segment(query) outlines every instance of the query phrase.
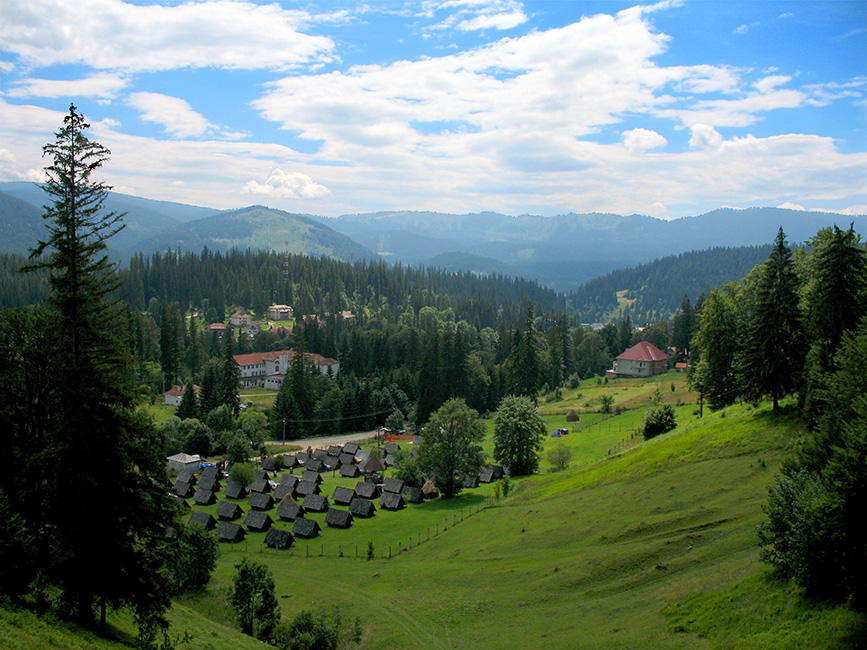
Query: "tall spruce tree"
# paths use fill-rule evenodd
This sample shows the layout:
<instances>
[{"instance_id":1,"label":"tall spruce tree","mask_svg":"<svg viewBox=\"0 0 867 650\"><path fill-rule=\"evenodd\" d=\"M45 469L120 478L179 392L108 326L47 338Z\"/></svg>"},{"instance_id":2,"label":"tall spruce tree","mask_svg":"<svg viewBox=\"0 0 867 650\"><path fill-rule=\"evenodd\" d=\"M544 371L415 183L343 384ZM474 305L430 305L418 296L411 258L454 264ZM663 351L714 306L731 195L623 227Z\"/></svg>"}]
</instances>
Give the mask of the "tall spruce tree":
<instances>
[{"instance_id":1,"label":"tall spruce tree","mask_svg":"<svg viewBox=\"0 0 867 650\"><path fill-rule=\"evenodd\" d=\"M223 355L218 385L220 396L220 403L229 407L235 415L240 409L239 385L240 379L240 369L234 358L234 336L232 327L228 327L224 335L223 344Z\"/></svg>"},{"instance_id":2,"label":"tall spruce tree","mask_svg":"<svg viewBox=\"0 0 867 650\"><path fill-rule=\"evenodd\" d=\"M151 638L156 628L168 629L164 613L170 601L161 573L167 559L163 528L172 521L173 511L166 497L163 440L151 421L135 413L136 388L128 371L132 361L120 336L126 329L124 309L109 298L118 283L106 253L106 240L121 229L121 215L102 211L109 187L91 177L108 159L110 151L85 136L88 125L72 105L55 140L42 149L49 160L45 190L52 199L44 214L49 236L32 251L31 259L47 254L28 269L49 269L52 289L48 301L56 327L52 383L55 400L42 454L52 471L45 490L44 518L52 531L45 575L62 589L63 600L84 624L92 624L95 607L100 609L100 629L104 631L108 606L129 606L135 610L141 639Z\"/></svg>"},{"instance_id":3,"label":"tall spruce tree","mask_svg":"<svg viewBox=\"0 0 867 650\"><path fill-rule=\"evenodd\" d=\"M778 408L780 399L796 390L800 383L806 350L799 300L799 281L794 269L791 251L785 242L784 230L780 227L769 258L761 268L758 279L754 309L748 321L746 337L739 361L740 382L743 395L746 399L756 401L767 395L771 395L774 410Z\"/></svg>"},{"instance_id":4,"label":"tall spruce tree","mask_svg":"<svg viewBox=\"0 0 867 650\"><path fill-rule=\"evenodd\" d=\"M717 288L713 288L704 302L698 316L698 325L693 339L692 363L688 377L692 389L701 392L713 409L721 408L733 403L739 394L735 369L735 359L739 349L740 327L737 309L731 296L725 294Z\"/></svg>"}]
</instances>

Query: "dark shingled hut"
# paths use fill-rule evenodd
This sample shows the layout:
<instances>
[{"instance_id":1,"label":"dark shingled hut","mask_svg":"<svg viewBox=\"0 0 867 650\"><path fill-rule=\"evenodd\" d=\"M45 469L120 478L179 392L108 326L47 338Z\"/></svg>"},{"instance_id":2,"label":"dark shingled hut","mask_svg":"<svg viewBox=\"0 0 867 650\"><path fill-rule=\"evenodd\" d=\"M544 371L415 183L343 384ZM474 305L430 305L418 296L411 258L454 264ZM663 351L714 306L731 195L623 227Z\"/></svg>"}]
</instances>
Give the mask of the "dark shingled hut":
<instances>
[{"instance_id":1,"label":"dark shingled hut","mask_svg":"<svg viewBox=\"0 0 867 650\"><path fill-rule=\"evenodd\" d=\"M311 494L319 494L321 491L319 485L311 481L300 481L296 487L296 497L305 497Z\"/></svg>"},{"instance_id":2,"label":"dark shingled hut","mask_svg":"<svg viewBox=\"0 0 867 650\"><path fill-rule=\"evenodd\" d=\"M282 550L290 547L294 541L292 534L288 531L272 527L269 528L265 538L265 545L269 547Z\"/></svg>"},{"instance_id":3,"label":"dark shingled hut","mask_svg":"<svg viewBox=\"0 0 867 650\"><path fill-rule=\"evenodd\" d=\"M312 459L322 461L328 454L326 450L322 449L317 449L312 451Z\"/></svg>"},{"instance_id":4,"label":"dark shingled hut","mask_svg":"<svg viewBox=\"0 0 867 650\"><path fill-rule=\"evenodd\" d=\"M242 541L245 535L245 531L243 527L237 524L223 520L219 525L216 532L219 541L235 543Z\"/></svg>"},{"instance_id":5,"label":"dark shingled hut","mask_svg":"<svg viewBox=\"0 0 867 650\"><path fill-rule=\"evenodd\" d=\"M341 466L351 465L355 465L355 459L353 455L348 453L341 453L338 457L339 463L340 461Z\"/></svg>"},{"instance_id":6,"label":"dark shingled hut","mask_svg":"<svg viewBox=\"0 0 867 650\"><path fill-rule=\"evenodd\" d=\"M305 469L314 472L319 472L323 471L324 467L321 460L310 458L305 465Z\"/></svg>"},{"instance_id":7,"label":"dark shingled hut","mask_svg":"<svg viewBox=\"0 0 867 650\"><path fill-rule=\"evenodd\" d=\"M401 494L407 502L415 504L422 503L424 499L424 496L421 488L414 487L410 486L405 486Z\"/></svg>"},{"instance_id":8,"label":"dark shingled hut","mask_svg":"<svg viewBox=\"0 0 867 650\"><path fill-rule=\"evenodd\" d=\"M306 512L323 512L329 509L329 505L328 499L326 496L319 494L312 494L304 498L302 505Z\"/></svg>"},{"instance_id":9,"label":"dark shingled hut","mask_svg":"<svg viewBox=\"0 0 867 650\"><path fill-rule=\"evenodd\" d=\"M379 500L379 506L381 509L392 510L396 511L405 507L404 499L401 494L390 492L383 492L383 493Z\"/></svg>"},{"instance_id":10,"label":"dark shingled hut","mask_svg":"<svg viewBox=\"0 0 867 650\"><path fill-rule=\"evenodd\" d=\"M215 478L219 479L221 475L218 469L215 465L204 467L201 476L204 479L210 479Z\"/></svg>"},{"instance_id":11,"label":"dark shingled hut","mask_svg":"<svg viewBox=\"0 0 867 650\"><path fill-rule=\"evenodd\" d=\"M330 456L339 456L343 449L340 445L333 445L328 448L327 453Z\"/></svg>"},{"instance_id":12,"label":"dark shingled hut","mask_svg":"<svg viewBox=\"0 0 867 650\"><path fill-rule=\"evenodd\" d=\"M309 460L310 456L305 452L298 452L295 456L296 464L303 465Z\"/></svg>"},{"instance_id":13,"label":"dark shingled hut","mask_svg":"<svg viewBox=\"0 0 867 650\"><path fill-rule=\"evenodd\" d=\"M486 467L479 471L478 478L479 482L484 483L492 483L494 479L494 471L491 467Z\"/></svg>"},{"instance_id":14,"label":"dark shingled hut","mask_svg":"<svg viewBox=\"0 0 867 650\"><path fill-rule=\"evenodd\" d=\"M296 486L299 480L297 476L289 474L282 474L280 478L279 485L286 485L292 488Z\"/></svg>"},{"instance_id":15,"label":"dark shingled hut","mask_svg":"<svg viewBox=\"0 0 867 650\"><path fill-rule=\"evenodd\" d=\"M504 468L500 465L492 465L488 466L493 470L493 476L494 480L499 480L504 476L505 472Z\"/></svg>"},{"instance_id":16,"label":"dark shingled hut","mask_svg":"<svg viewBox=\"0 0 867 650\"><path fill-rule=\"evenodd\" d=\"M179 481L191 484L191 485L195 486L197 482L197 477L195 473L191 470L183 470L176 476L176 481Z\"/></svg>"},{"instance_id":17,"label":"dark shingled hut","mask_svg":"<svg viewBox=\"0 0 867 650\"><path fill-rule=\"evenodd\" d=\"M250 488L252 492L261 493L265 493L270 492L272 488L269 481L265 479L258 479L253 482Z\"/></svg>"},{"instance_id":18,"label":"dark shingled hut","mask_svg":"<svg viewBox=\"0 0 867 650\"><path fill-rule=\"evenodd\" d=\"M349 506L349 510L354 516L366 518L372 517L375 513L376 509L372 501L358 498L360 499L353 499Z\"/></svg>"},{"instance_id":19,"label":"dark shingled hut","mask_svg":"<svg viewBox=\"0 0 867 650\"><path fill-rule=\"evenodd\" d=\"M364 481L359 481L356 485L354 489L356 496L366 499L372 499L376 498L380 495L381 491L378 485L372 482Z\"/></svg>"},{"instance_id":20,"label":"dark shingled hut","mask_svg":"<svg viewBox=\"0 0 867 650\"><path fill-rule=\"evenodd\" d=\"M317 536L321 529L317 521L300 517L294 521L292 529L292 534L297 537L312 538Z\"/></svg>"},{"instance_id":21,"label":"dark shingled hut","mask_svg":"<svg viewBox=\"0 0 867 650\"><path fill-rule=\"evenodd\" d=\"M284 469L292 469L298 465L296 456L289 454L284 454L282 460Z\"/></svg>"},{"instance_id":22,"label":"dark shingled hut","mask_svg":"<svg viewBox=\"0 0 867 650\"><path fill-rule=\"evenodd\" d=\"M328 510L325 518L325 522L329 527L348 528L352 525L353 517L349 511L332 508Z\"/></svg>"},{"instance_id":23,"label":"dark shingled hut","mask_svg":"<svg viewBox=\"0 0 867 650\"><path fill-rule=\"evenodd\" d=\"M383 483L383 491L385 492L402 493L404 486L404 481L400 479L394 478L386 478Z\"/></svg>"},{"instance_id":24,"label":"dark shingled hut","mask_svg":"<svg viewBox=\"0 0 867 650\"><path fill-rule=\"evenodd\" d=\"M479 484L479 479L478 475L469 475L464 478L463 484L463 488L470 489L478 488Z\"/></svg>"},{"instance_id":25,"label":"dark shingled hut","mask_svg":"<svg viewBox=\"0 0 867 650\"><path fill-rule=\"evenodd\" d=\"M276 466L273 457L269 456L266 456L261 459L261 465L262 469L269 472L273 472L276 470Z\"/></svg>"},{"instance_id":26,"label":"dark shingled hut","mask_svg":"<svg viewBox=\"0 0 867 650\"><path fill-rule=\"evenodd\" d=\"M345 505L349 505L355 495L354 490L346 487L336 487L332 496L332 501L336 504Z\"/></svg>"},{"instance_id":27,"label":"dark shingled hut","mask_svg":"<svg viewBox=\"0 0 867 650\"><path fill-rule=\"evenodd\" d=\"M361 473L357 465L353 464L345 464L341 466L340 473L342 478L354 478L359 477Z\"/></svg>"},{"instance_id":28,"label":"dark shingled hut","mask_svg":"<svg viewBox=\"0 0 867 650\"><path fill-rule=\"evenodd\" d=\"M397 458L395 454L389 454L385 456L384 462L387 467L391 467L395 466L397 462Z\"/></svg>"},{"instance_id":29,"label":"dark shingled hut","mask_svg":"<svg viewBox=\"0 0 867 650\"><path fill-rule=\"evenodd\" d=\"M273 497L269 494L261 493L253 493L250 497L248 503L251 508L257 510L266 510L271 509L274 505Z\"/></svg>"},{"instance_id":30,"label":"dark shingled hut","mask_svg":"<svg viewBox=\"0 0 867 650\"><path fill-rule=\"evenodd\" d=\"M249 530L259 532L266 530L273 524L273 520L267 513L259 511L251 511L247 516L244 523Z\"/></svg>"},{"instance_id":31,"label":"dark shingled hut","mask_svg":"<svg viewBox=\"0 0 867 650\"><path fill-rule=\"evenodd\" d=\"M305 470L301 476L301 481L311 481L318 484L322 483L323 479L321 475L318 472L307 469L309 470Z\"/></svg>"},{"instance_id":32,"label":"dark shingled hut","mask_svg":"<svg viewBox=\"0 0 867 650\"><path fill-rule=\"evenodd\" d=\"M329 456L324 460L322 461L322 465L323 469L329 471L333 471L337 469L340 464L339 459L335 456Z\"/></svg>"},{"instance_id":33,"label":"dark shingled hut","mask_svg":"<svg viewBox=\"0 0 867 650\"><path fill-rule=\"evenodd\" d=\"M205 489L210 490L215 492L220 490L222 487L221 483L215 478L202 478L198 484L198 489Z\"/></svg>"},{"instance_id":34,"label":"dark shingled hut","mask_svg":"<svg viewBox=\"0 0 867 650\"><path fill-rule=\"evenodd\" d=\"M195 489L194 485L188 482L184 482L179 480L176 480L173 487L173 491L175 495L183 499L188 498L195 493Z\"/></svg>"},{"instance_id":35,"label":"dark shingled hut","mask_svg":"<svg viewBox=\"0 0 867 650\"><path fill-rule=\"evenodd\" d=\"M295 491L294 486L280 484L274 489L273 496L276 501L280 501L288 496L293 497L295 496Z\"/></svg>"},{"instance_id":36,"label":"dark shingled hut","mask_svg":"<svg viewBox=\"0 0 867 650\"><path fill-rule=\"evenodd\" d=\"M345 443L342 448L342 452L345 453L352 454L353 456L358 452L359 447L357 443Z\"/></svg>"},{"instance_id":37,"label":"dark shingled hut","mask_svg":"<svg viewBox=\"0 0 867 650\"><path fill-rule=\"evenodd\" d=\"M267 471L260 469L254 469L254 480L258 480L262 479L266 480L266 481L270 479L270 475Z\"/></svg>"},{"instance_id":38,"label":"dark shingled hut","mask_svg":"<svg viewBox=\"0 0 867 650\"><path fill-rule=\"evenodd\" d=\"M216 527L217 523L216 519L212 515L199 511L194 510L191 515L187 525L199 525L207 530L211 530Z\"/></svg>"},{"instance_id":39,"label":"dark shingled hut","mask_svg":"<svg viewBox=\"0 0 867 650\"><path fill-rule=\"evenodd\" d=\"M221 520L235 520L239 518L243 515L243 509L236 503L224 500L217 505L216 514Z\"/></svg>"},{"instance_id":40,"label":"dark shingled hut","mask_svg":"<svg viewBox=\"0 0 867 650\"><path fill-rule=\"evenodd\" d=\"M199 505L210 505L216 502L216 497L213 491L201 489L198 489L194 496L194 501Z\"/></svg>"},{"instance_id":41,"label":"dark shingled hut","mask_svg":"<svg viewBox=\"0 0 867 650\"><path fill-rule=\"evenodd\" d=\"M182 498L174 494L169 496L175 500L175 503L183 509L184 508L189 509L190 507L189 503Z\"/></svg>"},{"instance_id":42,"label":"dark shingled hut","mask_svg":"<svg viewBox=\"0 0 867 650\"><path fill-rule=\"evenodd\" d=\"M304 508L291 497L286 496L278 505L277 514L283 520L293 521L299 517L303 517L304 513Z\"/></svg>"},{"instance_id":43,"label":"dark shingled hut","mask_svg":"<svg viewBox=\"0 0 867 650\"><path fill-rule=\"evenodd\" d=\"M231 480L228 480L225 489L224 495L226 498L239 499L247 497L248 490L243 486L241 484Z\"/></svg>"}]
</instances>

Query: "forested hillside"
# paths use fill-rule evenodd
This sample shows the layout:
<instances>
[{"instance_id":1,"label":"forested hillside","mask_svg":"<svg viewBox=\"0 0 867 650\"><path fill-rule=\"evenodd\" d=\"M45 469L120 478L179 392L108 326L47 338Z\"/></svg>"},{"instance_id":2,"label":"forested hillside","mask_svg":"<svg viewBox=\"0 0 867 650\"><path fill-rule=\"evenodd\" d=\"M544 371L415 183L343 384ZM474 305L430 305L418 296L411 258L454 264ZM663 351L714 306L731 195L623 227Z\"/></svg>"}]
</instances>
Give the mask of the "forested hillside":
<instances>
[{"instance_id":1,"label":"forested hillside","mask_svg":"<svg viewBox=\"0 0 867 650\"><path fill-rule=\"evenodd\" d=\"M592 280L567 294L567 302L571 310L577 313L583 322L602 322L629 315L634 323L652 323L668 319L678 308L685 295L693 304L712 288L743 277L755 266L765 260L770 250L770 245L732 248L716 248L670 256L631 268L618 270ZM618 292L624 292L618 301Z\"/></svg>"}]
</instances>

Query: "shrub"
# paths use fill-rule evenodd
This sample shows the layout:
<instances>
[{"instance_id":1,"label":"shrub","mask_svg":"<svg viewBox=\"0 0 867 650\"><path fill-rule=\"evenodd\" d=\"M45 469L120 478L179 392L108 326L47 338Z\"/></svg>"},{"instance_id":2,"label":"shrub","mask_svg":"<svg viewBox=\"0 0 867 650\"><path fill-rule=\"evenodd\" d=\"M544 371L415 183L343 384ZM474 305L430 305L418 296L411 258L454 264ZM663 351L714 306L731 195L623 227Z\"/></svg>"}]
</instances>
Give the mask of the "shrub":
<instances>
[{"instance_id":1,"label":"shrub","mask_svg":"<svg viewBox=\"0 0 867 650\"><path fill-rule=\"evenodd\" d=\"M599 411L601 413L608 414L612 412L612 409L614 400L611 395L603 395L600 399L600 403L601 405Z\"/></svg>"},{"instance_id":2,"label":"shrub","mask_svg":"<svg viewBox=\"0 0 867 650\"><path fill-rule=\"evenodd\" d=\"M254 470L252 465L248 463L238 463L233 465L230 474L230 479L240 484L245 488L253 483L254 475Z\"/></svg>"},{"instance_id":3,"label":"shrub","mask_svg":"<svg viewBox=\"0 0 867 650\"><path fill-rule=\"evenodd\" d=\"M330 610L323 609L316 612L303 609L291 622L278 625L271 642L280 650L332 650L357 646L362 640L362 627L360 619L355 618L350 625L337 608Z\"/></svg>"},{"instance_id":4,"label":"shrub","mask_svg":"<svg viewBox=\"0 0 867 650\"><path fill-rule=\"evenodd\" d=\"M570 448L561 443L550 450L549 451L547 456L550 463L556 471L560 471L566 469L570 464L572 456L572 452Z\"/></svg>"},{"instance_id":5,"label":"shrub","mask_svg":"<svg viewBox=\"0 0 867 650\"><path fill-rule=\"evenodd\" d=\"M676 427L676 418L674 408L670 405L660 405L651 409L646 413L643 428L643 435L646 440L667 432Z\"/></svg>"}]
</instances>

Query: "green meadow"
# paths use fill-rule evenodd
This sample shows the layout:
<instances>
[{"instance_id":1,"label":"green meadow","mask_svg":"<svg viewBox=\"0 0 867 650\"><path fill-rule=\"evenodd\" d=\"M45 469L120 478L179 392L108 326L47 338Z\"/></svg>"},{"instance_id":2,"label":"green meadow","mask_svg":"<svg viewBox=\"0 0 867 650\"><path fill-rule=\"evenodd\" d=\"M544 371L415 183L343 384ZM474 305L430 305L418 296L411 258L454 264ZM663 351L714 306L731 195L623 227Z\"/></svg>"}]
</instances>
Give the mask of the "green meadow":
<instances>
[{"instance_id":1,"label":"green meadow","mask_svg":"<svg viewBox=\"0 0 867 650\"><path fill-rule=\"evenodd\" d=\"M812 602L790 584L779 581L759 559L755 530L762 517L762 507L779 465L804 433L791 405L774 414L769 407L740 405L698 418L696 395L687 391L683 376L672 373L651 380L590 381L539 407L553 429L567 426L571 432L562 438L546 438L540 473L514 481L510 496L496 499L493 484L462 492L457 498L410 505L400 512L379 511L371 520L357 519L348 531L325 528L324 515L310 514L323 525L321 536L282 552L263 548L264 533L249 533L244 544L225 546L208 590L178 599L171 613L179 648L194 650L267 647L237 633L226 600L235 565L244 554L271 567L284 617L291 618L304 609L339 608L348 618L360 617L364 626L363 648L418 649L634 648L855 649L867 645L867 618L845 607ZM69 642L48 643L41 630L54 630L25 613L5 612L0 627L0 648L15 624L32 630L28 638L8 647L115 648L119 645L82 634ZM656 389L677 408L678 428L648 442L635 433ZM570 468L552 473L545 452L559 443L572 449ZM337 485L353 486L356 481L325 473L322 492L330 497ZM598 414L601 395L612 395L616 414ZM580 413L580 422L566 424L565 416L573 408ZM118 615L113 622L120 637L127 626ZM374 559L367 559L368 542L374 543Z\"/></svg>"}]
</instances>

